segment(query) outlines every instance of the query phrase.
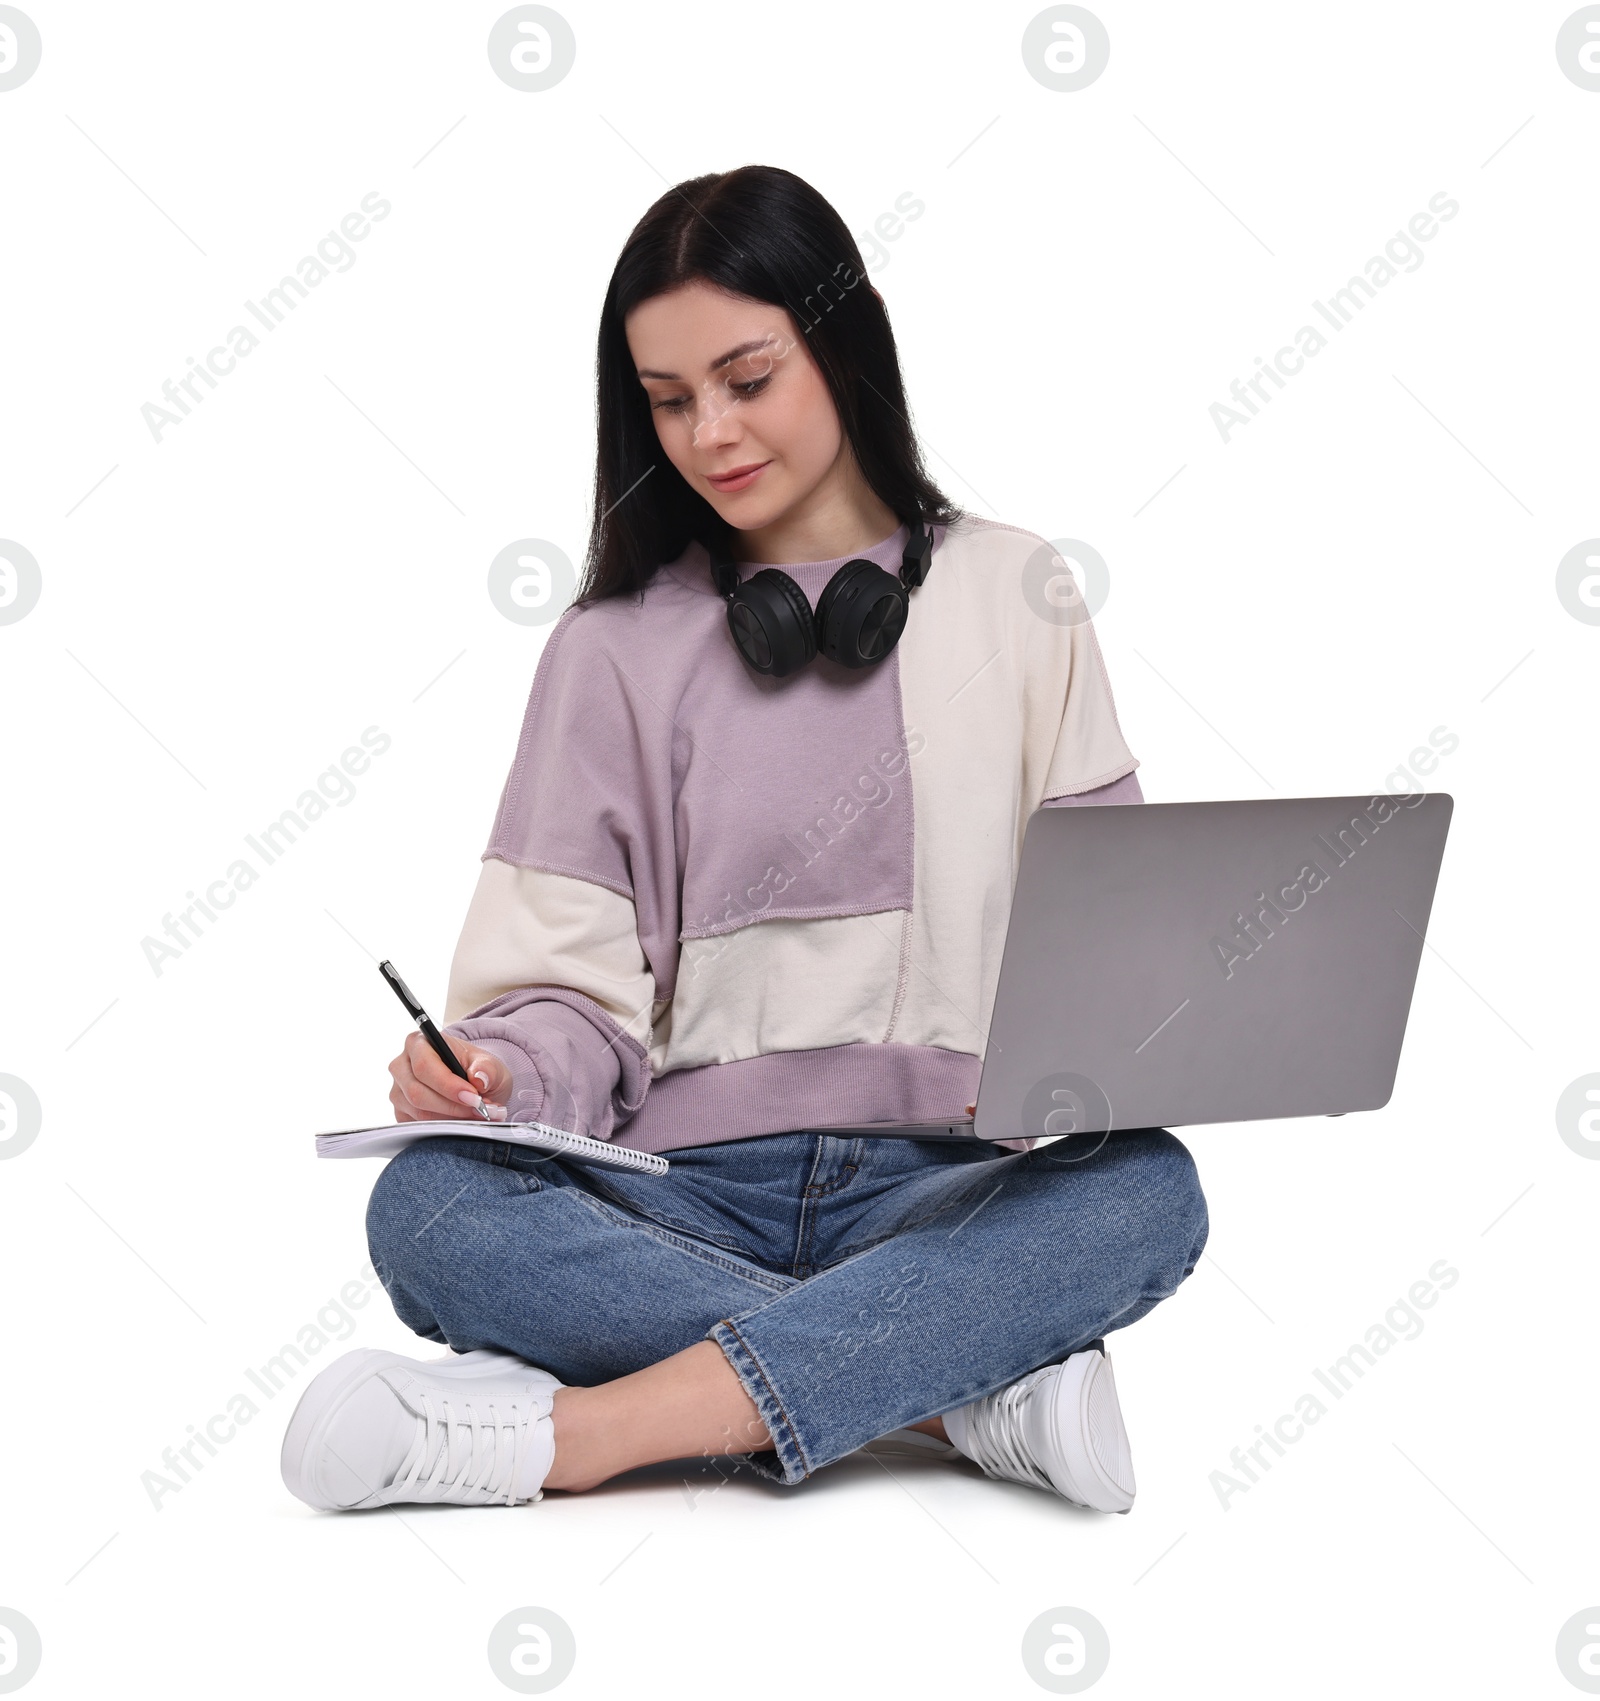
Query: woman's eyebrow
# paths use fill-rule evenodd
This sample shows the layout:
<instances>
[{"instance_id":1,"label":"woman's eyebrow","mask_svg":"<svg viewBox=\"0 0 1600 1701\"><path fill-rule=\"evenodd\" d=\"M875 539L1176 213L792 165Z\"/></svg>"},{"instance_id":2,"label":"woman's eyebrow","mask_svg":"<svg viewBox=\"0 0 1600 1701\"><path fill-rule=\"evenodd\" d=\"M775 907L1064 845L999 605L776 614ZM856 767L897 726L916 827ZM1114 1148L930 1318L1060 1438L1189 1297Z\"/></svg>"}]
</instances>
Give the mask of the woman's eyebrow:
<instances>
[{"instance_id":1,"label":"woman's eyebrow","mask_svg":"<svg viewBox=\"0 0 1600 1701\"><path fill-rule=\"evenodd\" d=\"M772 340L766 336L744 342L725 353L710 363L707 368L708 373L717 371L741 356L767 348ZM641 379L658 379L677 381L681 378L678 373L646 368L639 368L636 375Z\"/></svg>"}]
</instances>

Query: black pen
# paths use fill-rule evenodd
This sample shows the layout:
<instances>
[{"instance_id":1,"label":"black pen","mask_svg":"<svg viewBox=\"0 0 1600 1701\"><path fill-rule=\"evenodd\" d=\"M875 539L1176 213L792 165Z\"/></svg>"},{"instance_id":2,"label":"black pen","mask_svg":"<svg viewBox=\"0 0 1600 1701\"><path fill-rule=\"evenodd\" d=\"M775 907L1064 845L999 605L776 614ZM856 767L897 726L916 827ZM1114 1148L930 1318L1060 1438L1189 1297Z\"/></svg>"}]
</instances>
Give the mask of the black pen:
<instances>
[{"instance_id":1,"label":"black pen","mask_svg":"<svg viewBox=\"0 0 1600 1701\"><path fill-rule=\"evenodd\" d=\"M380 972L402 1002L432 1048L448 1068L471 1087L475 1084L445 1039L389 961L379 963ZM483 1119L493 1121L480 1097L478 1112Z\"/></svg>"}]
</instances>

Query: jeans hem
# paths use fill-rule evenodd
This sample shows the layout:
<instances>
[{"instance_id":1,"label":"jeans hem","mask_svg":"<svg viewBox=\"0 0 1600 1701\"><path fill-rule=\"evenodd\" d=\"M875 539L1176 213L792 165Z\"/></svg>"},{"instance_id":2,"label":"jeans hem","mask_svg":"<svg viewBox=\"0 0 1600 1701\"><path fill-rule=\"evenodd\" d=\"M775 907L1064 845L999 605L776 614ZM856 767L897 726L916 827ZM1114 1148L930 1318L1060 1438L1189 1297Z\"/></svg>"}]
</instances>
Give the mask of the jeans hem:
<instances>
[{"instance_id":1,"label":"jeans hem","mask_svg":"<svg viewBox=\"0 0 1600 1701\"><path fill-rule=\"evenodd\" d=\"M719 1346L753 1402L775 1446L776 1466L760 1454L741 1455L759 1474L787 1484L799 1483L812 1473L791 1421L764 1368L731 1321L722 1320L709 1331L707 1337Z\"/></svg>"}]
</instances>

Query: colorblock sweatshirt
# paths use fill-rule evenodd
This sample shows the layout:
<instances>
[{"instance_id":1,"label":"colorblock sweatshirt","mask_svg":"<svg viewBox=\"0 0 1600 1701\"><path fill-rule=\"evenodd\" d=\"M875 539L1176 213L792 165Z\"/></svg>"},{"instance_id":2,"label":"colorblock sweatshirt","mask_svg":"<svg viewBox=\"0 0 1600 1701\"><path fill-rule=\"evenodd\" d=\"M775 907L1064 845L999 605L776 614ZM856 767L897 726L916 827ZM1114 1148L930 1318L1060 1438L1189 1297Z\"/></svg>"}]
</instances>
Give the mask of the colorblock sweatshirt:
<instances>
[{"instance_id":1,"label":"colorblock sweatshirt","mask_svg":"<svg viewBox=\"0 0 1600 1701\"><path fill-rule=\"evenodd\" d=\"M1036 807L1143 801L1091 621L1065 618L1040 590L1051 545L1028 531L973 517L933 529L931 569L911 595L905 633L883 662L853 671L819 658L786 679L754 674L735 649L704 546L696 542L654 575L643 592L566 610L551 630L536 668L517 746L450 970L446 1030L501 1057L513 1075L509 1113L652 1152L805 1128L962 1117L976 1096L1024 830ZM813 605L843 558L784 565ZM908 533L905 525L862 555L897 573Z\"/></svg>"}]
</instances>

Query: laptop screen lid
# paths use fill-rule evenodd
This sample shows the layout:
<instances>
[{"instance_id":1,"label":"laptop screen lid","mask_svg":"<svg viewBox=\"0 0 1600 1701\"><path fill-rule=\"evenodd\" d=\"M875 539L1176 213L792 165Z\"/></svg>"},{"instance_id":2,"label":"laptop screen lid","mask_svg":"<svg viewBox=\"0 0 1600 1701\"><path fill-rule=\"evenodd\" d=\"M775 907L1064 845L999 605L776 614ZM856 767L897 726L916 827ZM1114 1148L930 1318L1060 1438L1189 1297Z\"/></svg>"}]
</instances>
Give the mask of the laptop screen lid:
<instances>
[{"instance_id":1,"label":"laptop screen lid","mask_svg":"<svg viewBox=\"0 0 1600 1701\"><path fill-rule=\"evenodd\" d=\"M1390 1098L1453 805L1448 793L1040 808L1027 824L980 1082L974 1132L984 1140L1353 1112L1380 1108Z\"/></svg>"}]
</instances>

